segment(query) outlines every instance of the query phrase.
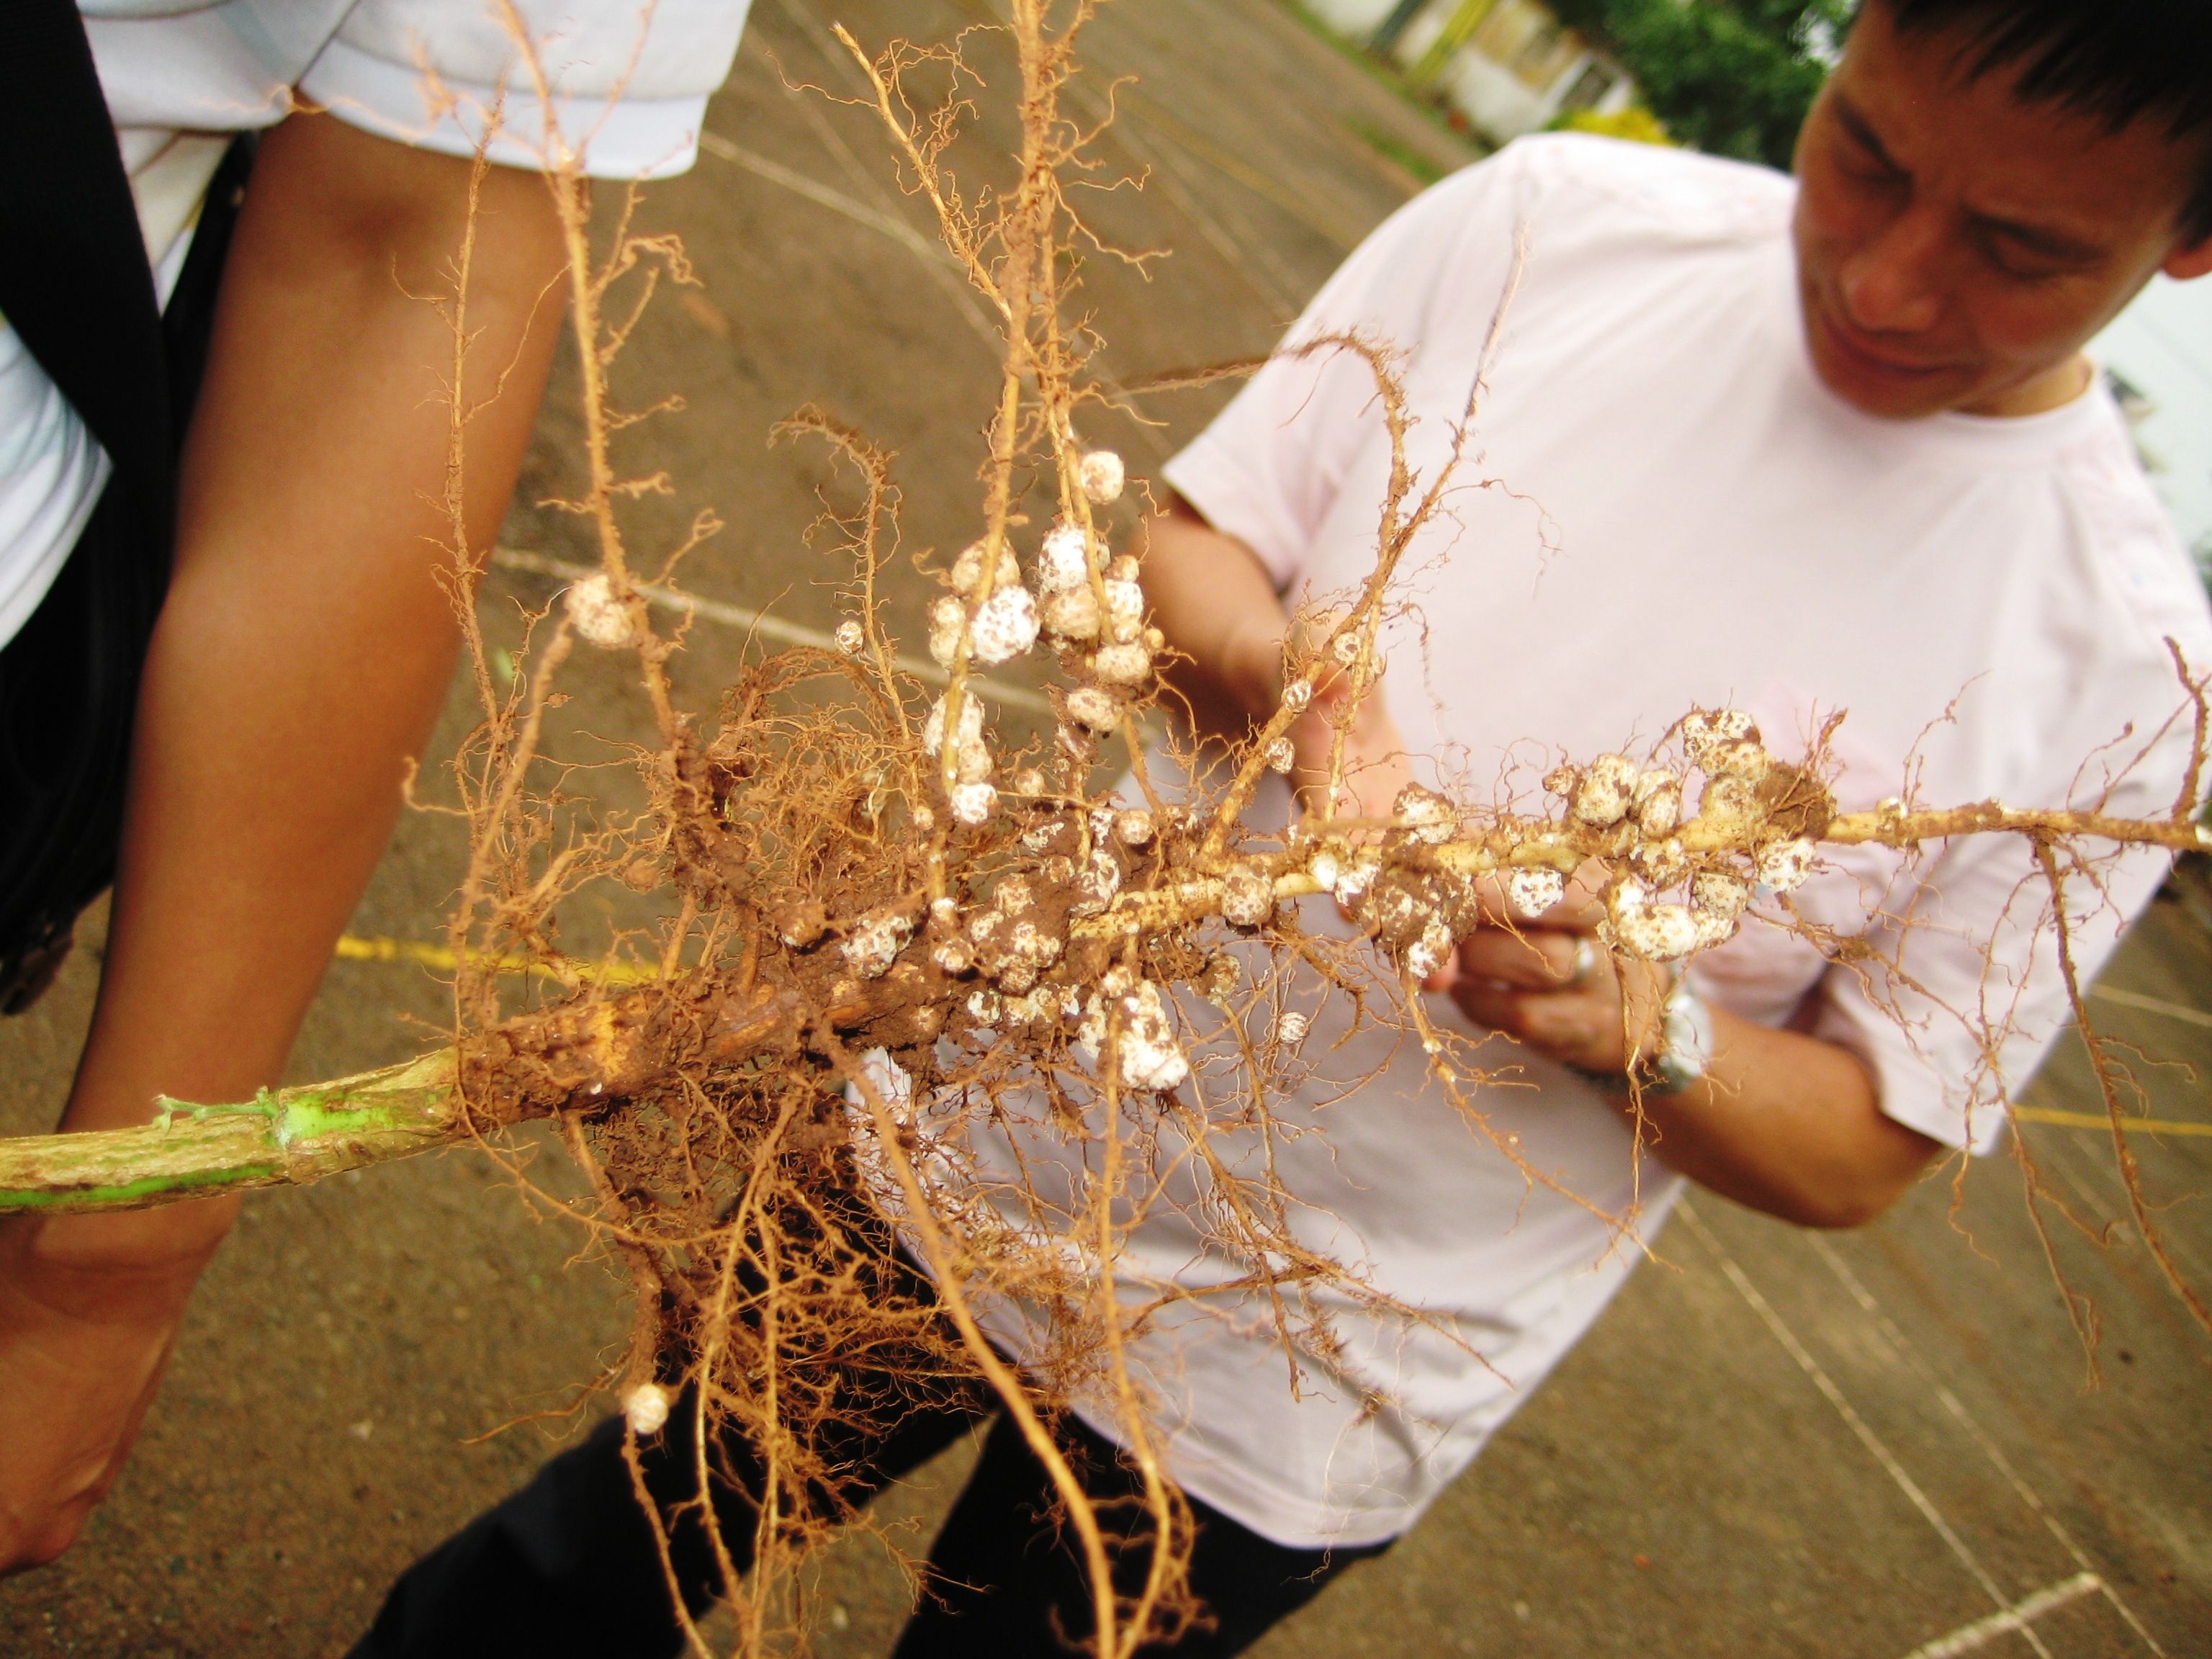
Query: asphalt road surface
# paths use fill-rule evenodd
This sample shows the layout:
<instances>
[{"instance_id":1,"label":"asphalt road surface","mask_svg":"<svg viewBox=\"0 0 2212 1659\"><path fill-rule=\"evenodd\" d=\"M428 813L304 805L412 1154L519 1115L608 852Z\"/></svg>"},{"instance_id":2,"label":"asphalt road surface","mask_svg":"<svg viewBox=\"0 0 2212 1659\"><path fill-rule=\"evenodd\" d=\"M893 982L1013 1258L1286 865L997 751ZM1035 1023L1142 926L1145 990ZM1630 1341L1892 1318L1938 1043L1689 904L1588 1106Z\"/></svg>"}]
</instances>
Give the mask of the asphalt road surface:
<instances>
[{"instance_id":1,"label":"asphalt road surface","mask_svg":"<svg viewBox=\"0 0 2212 1659\"><path fill-rule=\"evenodd\" d=\"M1876 1225L1847 1236L1808 1235L1699 1197L1581 1347L1398 1549L1356 1570L1261 1645L1261 1655L1833 1656L1838 1659L2212 1652L2212 1354L2126 1224L2108 1141L2064 1117L2100 1110L2071 1038L2030 1091L2026 1148L2088 1231L2050 1217L2054 1259L2101 1322L2094 1387L2006 1156L1919 1190ZM623 1295L575 1226L482 1156L450 1154L256 1200L195 1304L167 1386L121 1486L63 1564L0 1585L0 1652L206 1659L341 1654L394 1574L605 1408L582 1395L623 1333ZM771 422L813 402L898 453L908 547L965 541L994 365L983 313L933 247L866 115L804 88L854 89L825 23L842 18L863 41L938 37L990 15L981 0L761 0L696 170L644 193L644 222L680 234L703 285L662 296L619 368L617 391L633 403L679 392L689 405L626 436L625 461L672 480L641 522L647 546L711 504L729 524L684 569L704 606L678 665L685 698L703 708L763 637L750 613L818 629L835 620L829 570L803 542L829 471L820 452L766 441ZM1104 157L1145 187L1085 193L1097 229L1125 251L1172 250L1143 267L1093 258L1085 270L1108 374L1125 380L1261 351L1348 249L1401 201L1472 154L1270 0L1116 0L1093 29L1091 62L1124 83ZM2136 1139L2177 1258L2210 1288L2212 949L2204 908L2162 901L2099 987L2098 1013L2136 1049L2146 1114L2187 1130ZM374 957L335 961L292 1066L301 1080L404 1058L444 1021L445 992L422 966ZM568 374L556 382L484 605L497 640L589 550L574 521L532 505L573 481L578 426ZM34 1132L58 1110L88 1011L98 919L61 988L34 1013L0 1026L0 1132ZM404 822L350 930L363 940L437 941L460 862L451 823L420 815ZM823 1567L818 1651L831 1659L884 1653L909 1593L884 1540L855 1537ZM1101 420L1091 432L1148 472L1218 405L1218 389L1148 400L1149 426ZM890 1542L919 1553L968 1454L954 1450L878 1510ZM616 743L635 726L613 667L577 672L572 727ZM556 1199L575 1189L558 1152L544 1148L524 1174ZM923 592L909 575L895 594L911 627ZM459 687L445 744L467 720Z\"/></svg>"}]
</instances>

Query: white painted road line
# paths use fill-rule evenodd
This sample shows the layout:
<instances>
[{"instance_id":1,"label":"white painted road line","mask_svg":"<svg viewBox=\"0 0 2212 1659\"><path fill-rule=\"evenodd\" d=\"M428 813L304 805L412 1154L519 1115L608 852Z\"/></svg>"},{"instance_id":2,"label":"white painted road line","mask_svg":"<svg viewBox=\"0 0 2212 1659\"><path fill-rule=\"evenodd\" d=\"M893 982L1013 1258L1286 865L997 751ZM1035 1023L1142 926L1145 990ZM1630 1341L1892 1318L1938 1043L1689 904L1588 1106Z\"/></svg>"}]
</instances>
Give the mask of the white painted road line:
<instances>
[{"instance_id":1,"label":"white painted road line","mask_svg":"<svg viewBox=\"0 0 2212 1659\"><path fill-rule=\"evenodd\" d=\"M1916 1648L1905 1659L1948 1659L1975 1650L2002 1635L2018 1633L2034 1642L2029 1621L2060 1607L2104 1589L2103 1582L2095 1573L2085 1571L2035 1592L2013 1605Z\"/></svg>"},{"instance_id":2,"label":"white painted road line","mask_svg":"<svg viewBox=\"0 0 2212 1659\"><path fill-rule=\"evenodd\" d=\"M830 185L823 183L714 132L704 130L698 134L700 147L705 151L883 234L902 245L919 258L960 271L963 270L945 247L927 237L905 221L879 210Z\"/></svg>"},{"instance_id":3,"label":"white painted road line","mask_svg":"<svg viewBox=\"0 0 2212 1659\"><path fill-rule=\"evenodd\" d=\"M2095 1572L2089 1557L1996 1442L1887 1312L1834 1244L1822 1234L1809 1231L1803 1236L1889 1343L2002 1476L2081 1571L2069 1583L2088 1578L2152 1656L2166 1659L2166 1651L2117 1590Z\"/></svg>"},{"instance_id":4,"label":"white painted road line","mask_svg":"<svg viewBox=\"0 0 2212 1659\"><path fill-rule=\"evenodd\" d=\"M1678 1206L1678 1213L1719 1265L1730 1283L1910 1502L1918 1510L2001 1613L2008 1615L2012 1606L1987 1569L1883 1441L1874 1431L1822 1366L1753 1284L1686 1200ZM2022 1623L2015 1628L2040 1659L2053 1659L2033 1629Z\"/></svg>"},{"instance_id":5,"label":"white painted road line","mask_svg":"<svg viewBox=\"0 0 2212 1659\"><path fill-rule=\"evenodd\" d=\"M2212 1013L2167 1000L2100 984L2092 986L2088 994L2091 998L2108 1001L2118 1006L2154 1013L2182 1022L2212 1028Z\"/></svg>"},{"instance_id":6,"label":"white painted road line","mask_svg":"<svg viewBox=\"0 0 2212 1659\"><path fill-rule=\"evenodd\" d=\"M836 644L830 633L748 608L641 582L636 591L653 605L792 644L835 651ZM501 567L574 582L596 574L596 568L521 549L501 546L495 549L492 562ZM984 696L1008 706L1049 714L1054 711L1048 699L1036 690L971 673L968 684ZM901 654L895 659L896 667L930 684L945 684L948 674L933 662Z\"/></svg>"}]
</instances>

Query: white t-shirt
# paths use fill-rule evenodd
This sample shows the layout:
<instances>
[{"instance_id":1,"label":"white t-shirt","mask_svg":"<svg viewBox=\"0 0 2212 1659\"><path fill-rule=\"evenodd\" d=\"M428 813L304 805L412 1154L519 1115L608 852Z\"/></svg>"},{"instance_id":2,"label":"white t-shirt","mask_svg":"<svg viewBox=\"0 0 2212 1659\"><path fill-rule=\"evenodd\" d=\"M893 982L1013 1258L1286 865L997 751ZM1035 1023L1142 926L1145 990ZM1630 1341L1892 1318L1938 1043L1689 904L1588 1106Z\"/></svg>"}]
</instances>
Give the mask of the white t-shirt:
<instances>
[{"instance_id":1,"label":"white t-shirt","mask_svg":"<svg viewBox=\"0 0 2212 1659\"><path fill-rule=\"evenodd\" d=\"M79 0L163 301L175 281L205 187L233 133L275 125L300 100L379 135L448 154L474 155L497 106L501 116L485 152L495 163L535 168L547 148L549 112L489 0ZM706 101L726 76L750 0L656 0L649 9L639 0L517 0L555 103L550 117L593 176L647 179L683 172L692 163ZM108 477L107 457L13 331L0 319L0 645L21 629L58 574Z\"/></svg>"},{"instance_id":2,"label":"white t-shirt","mask_svg":"<svg viewBox=\"0 0 2212 1659\"><path fill-rule=\"evenodd\" d=\"M2138 468L2117 410L2100 389L2039 416L1881 422L1823 388L1802 349L1788 228L1794 185L1774 172L1669 150L1559 136L1525 140L1430 190L1382 226L1328 283L1290 338L1354 329L1406 349L1413 465L1430 473L1467 398L1522 225L1528 262L1489 374L1467 480L1407 557L1402 588L1419 611L1388 629L1387 701L1413 755L1472 798L1540 811L1549 764L1651 742L1692 707L1747 706L1775 751L1795 760L1825 713L1848 710L1835 750L1846 809L1907 793L1927 804L2086 805L2143 817L2167 811L2179 789L2188 734L2163 724L2184 702L2164 639L2212 665L2212 621L2198 580ZM1559 1188L1534 1184L1444 1100L1411 1039L1371 1030L1343 1041L1346 1010L1307 975L1285 986L1285 1003L1317 1012L1299 1057L1310 1073L1271 1103L1283 1131L1267 1145L1224 1131L1215 1151L1231 1164L1272 1158L1300 1237L1427 1316L1421 1324L1326 1293L1340 1355L1304 1363L1297 1397L1267 1306L1247 1291L1167 1303L1137 1346L1178 1480L1193 1494L1288 1545L1374 1542L1405 1529L1574 1342L1620 1285L1680 1186L1633 1146L1620 1115L1578 1077L1499 1040L1483 1057L1518 1077L1477 1097L1491 1127ZM1911 862L1876 849L1835 853L1796 899L1805 915L1901 957L1916 994L1880 969L1833 970L1795 936L1755 921L1692 970L1715 1004L1777 1025L1817 986L1818 1032L1867 1060L1890 1115L1949 1145L1986 1151L2001 1130L2002 1094L2029 1074L2066 1013L2031 865L2015 839L1974 838ZM1212 523L1251 546L1288 595L1350 592L1370 568L1389 451L1365 363L1345 355L1271 362L1165 476ZM1161 1284L1223 1285L1248 1272L1188 1223L1204 1189L1188 1165L1170 1172L1122 1266L1133 1304ZM2161 879L2163 857L2135 854L2105 867L2103 894L2073 894L2085 977ZM1012 1145L980 1146L986 1188L1018 1225L1036 1222L1012 1196ZM1053 1134L1015 1133L1034 1188L1073 1158ZM1308 927L1341 930L1327 902L1306 902ZM1000 1340L1027 1346L1022 1317L1000 1313ZM1254 817L1283 823L1288 795L1278 788ZM1431 999L1436 1019L1473 1034L1447 999ZM1987 1035L2001 1034L1999 1076L1979 1063Z\"/></svg>"}]
</instances>

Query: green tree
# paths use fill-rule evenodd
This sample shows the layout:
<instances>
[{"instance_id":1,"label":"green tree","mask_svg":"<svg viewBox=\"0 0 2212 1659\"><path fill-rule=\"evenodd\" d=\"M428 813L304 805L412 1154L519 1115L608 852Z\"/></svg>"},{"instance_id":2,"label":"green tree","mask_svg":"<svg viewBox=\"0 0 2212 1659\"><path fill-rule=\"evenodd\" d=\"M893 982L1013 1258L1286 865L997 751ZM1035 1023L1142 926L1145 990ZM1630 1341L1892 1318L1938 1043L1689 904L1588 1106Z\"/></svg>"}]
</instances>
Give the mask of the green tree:
<instances>
[{"instance_id":1,"label":"green tree","mask_svg":"<svg viewBox=\"0 0 2212 1659\"><path fill-rule=\"evenodd\" d=\"M1644 100L1677 141L1707 152L1788 167L1798 128L1855 9L1854 0L1561 0L1553 6L1565 22L1603 40L1638 79Z\"/></svg>"}]
</instances>

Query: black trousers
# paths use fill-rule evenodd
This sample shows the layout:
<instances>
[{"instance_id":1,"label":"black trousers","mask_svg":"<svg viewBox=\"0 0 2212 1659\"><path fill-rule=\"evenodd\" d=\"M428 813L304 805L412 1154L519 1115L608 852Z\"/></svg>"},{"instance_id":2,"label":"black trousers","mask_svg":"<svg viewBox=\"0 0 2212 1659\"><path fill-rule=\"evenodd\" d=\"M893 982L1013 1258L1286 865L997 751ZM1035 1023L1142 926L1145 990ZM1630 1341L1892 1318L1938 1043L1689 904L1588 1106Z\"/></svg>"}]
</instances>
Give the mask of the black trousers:
<instances>
[{"instance_id":1,"label":"black trousers","mask_svg":"<svg viewBox=\"0 0 2212 1659\"><path fill-rule=\"evenodd\" d=\"M622 1455L622 1420L612 1418L580 1446L550 1461L526 1486L441 1545L404 1573L350 1659L470 1659L498 1653L528 1653L535 1659L671 1659L684 1647L659 1555ZM1043 1659L1065 1654L1093 1628L1079 1549L1048 1520L1054 1496L1048 1474L1008 1419L1000 1416L988 1431L978 1464L933 1544L922 1601L894 1649L894 1659ZM1194 1498L1197 1529L1190 1583L1206 1617L1176 1641L1144 1650L1164 1659L1215 1659L1238 1653L1355 1560L1382 1553L1388 1544L1322 1552L1279 1546ZM860 1503L927 1461L992 1414L980 1395L915 1410L862 1448L848 1496ZM1072 1419L1061 1436L1103 1513L1132 1513L1141 1484L1109 1443ZM660 1437L642 1445L647 1482L665 1513L694 1492L690 1414L679 1405ZM708 1606L718 1587L703 1527L677 1522L670 1550L685 1603L696 1613ZM750 1537L748 1491L758 1492L758 1466L741 1443L722 1448L733 1483L715 1499L732 1545ZM1134 1591L1146 1566L1142 1549L1130 1548L1115 1565L1125 1589Z\"/></svg>"}]
</instances>

